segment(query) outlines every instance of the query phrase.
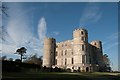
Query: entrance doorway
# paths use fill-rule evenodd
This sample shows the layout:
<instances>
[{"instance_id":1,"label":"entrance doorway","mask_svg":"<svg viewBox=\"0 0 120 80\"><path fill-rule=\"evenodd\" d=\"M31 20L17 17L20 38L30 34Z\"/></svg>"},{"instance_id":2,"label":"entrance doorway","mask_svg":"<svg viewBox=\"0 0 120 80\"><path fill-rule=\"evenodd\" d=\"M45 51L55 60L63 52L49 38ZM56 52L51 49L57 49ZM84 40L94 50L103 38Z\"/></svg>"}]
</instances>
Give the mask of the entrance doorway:
<instances>
[{"instance_id":1,"label":"entrance doorway","mask_svg":"<svg viewBox=\"0 0 120 80\"><path fill-rule=\"evenodd\" d=\"M89 67L86 67L86 72L90 71L89 70Z\"/></svg>"}]
</instances>

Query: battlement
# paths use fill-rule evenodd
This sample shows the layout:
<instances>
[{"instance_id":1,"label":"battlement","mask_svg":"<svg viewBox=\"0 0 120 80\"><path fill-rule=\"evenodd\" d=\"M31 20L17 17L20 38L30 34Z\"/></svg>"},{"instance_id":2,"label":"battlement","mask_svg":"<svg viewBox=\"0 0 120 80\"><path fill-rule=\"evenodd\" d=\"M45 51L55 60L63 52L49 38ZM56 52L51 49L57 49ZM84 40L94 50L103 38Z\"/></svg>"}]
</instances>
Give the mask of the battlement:
<instances>
[{"instance_id":1,"label":"battlement","mask_svg":"<svg viewBox=\"0 0 120 80\"><path fill-rule=\"evenodd\" d=\"M46 37L45 39L49 39L50 40L54 39L55 41L55 38Z\"/></svg>"},{"instance_id":2,"label":"battlement","mask_svg":"<svg viewBox=\"0 0 120 80\"><path fill-rule=\"evenodd\" d=\"M91 41L91 43L101 43L101 41L99 40L95 40Z\"/></svg>"},{"instance_id":3,"label":"battlement","mask_svg":"<svg viewBox=\"0 0 120 80\"><path fill-rule=\"evenodd\" d=\"M88 31L84 28L80 27L80 28L75 29L73 32L81 30L83 30L87 32Z\"/></svg>"},{"instance_id":4,"label":"battlement","mask_svg":"<svg viewBox=\"0 0 120 80\"><path fill-rule=\"evenodd\" d=\"M62 42L58 42L55 44L63 44L68 42L72 42L74 40L67 40Z\"/></svg>"}]
</instances>

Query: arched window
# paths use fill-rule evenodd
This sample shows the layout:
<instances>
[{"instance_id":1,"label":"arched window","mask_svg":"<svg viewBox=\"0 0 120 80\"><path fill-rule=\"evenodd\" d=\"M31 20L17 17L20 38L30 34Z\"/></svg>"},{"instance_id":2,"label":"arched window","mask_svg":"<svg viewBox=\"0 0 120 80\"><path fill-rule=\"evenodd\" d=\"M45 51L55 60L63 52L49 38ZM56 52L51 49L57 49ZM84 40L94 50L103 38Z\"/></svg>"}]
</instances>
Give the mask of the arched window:
<instances>
[{"instance_id":1,"label":"arched window","mask_svg":"<svg viewBox=\"0 0 120 80\"><path fill-rule=\"evenodd\" d=\"M81 31L81 35L83 35L83 31Z\"/></svg>"}]
</instances>

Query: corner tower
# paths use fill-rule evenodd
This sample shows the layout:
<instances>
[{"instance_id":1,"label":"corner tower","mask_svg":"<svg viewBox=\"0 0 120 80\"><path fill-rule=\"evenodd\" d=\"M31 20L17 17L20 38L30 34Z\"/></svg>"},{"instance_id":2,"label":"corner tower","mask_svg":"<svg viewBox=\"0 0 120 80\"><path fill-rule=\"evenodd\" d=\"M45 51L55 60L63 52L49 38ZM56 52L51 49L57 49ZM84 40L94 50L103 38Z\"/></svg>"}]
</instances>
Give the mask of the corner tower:
<instances>
[{"instance_id":1,"label":"corner tower","mask_svg":"<svg viewBox=\"0 0 120 80\"><path fill-rule=\"evenodd\" d=\"M55 65L55 58L56 44L56 40L53 38L45 38L44 43L44 48L43 61L43 66L49 67L53 67L51 66Z\"/></svg>"},{"instance_id":2,"label":"corner tower","mask_svg":"<svg viewBox=\"0 0 120 80\"><path fill-rule=\"evenodd\" d=\"M96 60L95 64L101 65L102 67L103 63L103 55L102 46L102 42L100 41L95 40L97 41L92 41L90 44L95 47L94 52L96 53L92 54L95 56L96 54Z\"/></svg>"},{"instance_id":3,"label":"corner tower","mask_svg":"<svg viewBox=\"0 0 120 80\"><path fill-rule=\"evenodd\" d=\"M84 67L87 66L85 65L89 63L89 59L88 56L89 58L88 53L88 49L87 51L88 47L88 31L86 29L80 28L73 31L73 43L74 57L74 65L77 65L77 67L80 67L82 66L82 68L81 70L85 70ZM77 69L79 68L75 68Z\"/></svg>"}]
</instances>

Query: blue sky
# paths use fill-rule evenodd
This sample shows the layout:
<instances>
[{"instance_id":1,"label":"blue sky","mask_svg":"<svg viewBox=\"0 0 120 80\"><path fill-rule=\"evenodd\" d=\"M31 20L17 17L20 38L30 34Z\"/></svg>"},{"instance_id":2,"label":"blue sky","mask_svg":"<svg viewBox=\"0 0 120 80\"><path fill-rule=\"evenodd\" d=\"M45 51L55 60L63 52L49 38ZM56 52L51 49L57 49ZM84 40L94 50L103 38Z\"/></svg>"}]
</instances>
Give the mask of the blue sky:
<instances>
[{"instance_id":1,"label":"blue sky","mask_svg":"<svg viewBox=\"0 0 120 80\"><path fill-rule=\"evenodd\" d=\"M5 17L3 14L3 23L4 29L3 33L4 33L3 37L5 38L5 41L1 42L2 46L2 50L3 54L1 55L6 55L9 57L15 58L19 58L20 57L14 54L15 50L23 46L27 47L27 55L32 55L36 53L39 55L43 55L43 41L44 37L53 37L59 42L66 40L72 39L72 33L74 29L81 27L86 28L88 31L89 37L88 39L90 43L93 40L101 40L103 43L103 52L107 54L108 54L109 57L113 65L112 66L114 70L117 70L118 66L118 6L116 2L108 3L102 2L104 3L99 3L77 2L71 3L69 2L65 3L59 2L61 3L51 2L52 3L46 2L25 2L19 3L21 2L16 3L12 2L11 3L7 2L8 3L2 3L9 7L7 11L9 16L10 17Z\"/></svg>"}]
</instances>

